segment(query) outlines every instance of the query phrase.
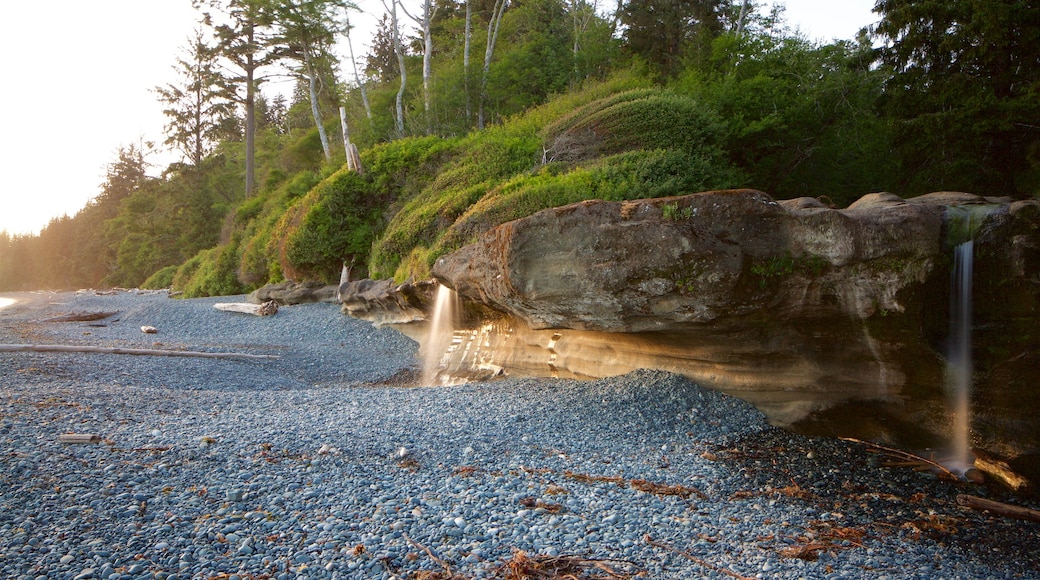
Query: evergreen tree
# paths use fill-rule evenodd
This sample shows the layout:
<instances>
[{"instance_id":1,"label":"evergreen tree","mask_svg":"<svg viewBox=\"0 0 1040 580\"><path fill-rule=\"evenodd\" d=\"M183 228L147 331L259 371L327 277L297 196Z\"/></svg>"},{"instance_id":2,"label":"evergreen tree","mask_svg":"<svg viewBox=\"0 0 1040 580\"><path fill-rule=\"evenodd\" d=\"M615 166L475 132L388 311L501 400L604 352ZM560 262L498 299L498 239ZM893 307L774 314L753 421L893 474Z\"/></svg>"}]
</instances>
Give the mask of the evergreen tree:
<instances>
[{"instance_id":1,"label":"evergreen tree","mask_svg":"<svg viewBox=\"0 0 1040 580\"><path fill-rule=\"evenodd\" d=\"M256 98L261 80L260 69L274 62L279 57L272 49L268 32L270 24L270 0L192 0L196 8L208 7L218 10L224 22L207 12L203 11L203 23L213 28L218 44L217 48L222 56L234 66L235 73L228 79L231 85L237 88L236 97L245 110L245 194L248 198L255 191L255 134L256 130L255 113Z\"/></svg>"},{"instance_id":2,"label":"evergreen tree","mask_svg":"<svg viewBox=\"0 0 1040 580\"><path fill-rule=\"evenodd\" d=\"M728 0L627 0L620 10L619 19L623 29L623 37L628 48L633 54L641 56L660 73L666 76L675 76L682 68L685 60L690 57L706 55L710 51L711 41L723 31L723 15L729 6Z\"/></svg>"},{"instance_id":3,"label":"evergreen tree","mask_svg":"<svg viewBox=\"0 0 1040 580\"><path fill-rule=\"evenodd\" d=\"M203 158L211 151L216 142L233 134L234 120L233 92L217 69L217 51L205 43L201 29L197 30L190 42L185 56L177 59L174 69L179 77L179 83L154 88L164 106L163 113L169 118L165 128L167 137L164 143L180 151L196 169L201 167Z\"/></svg>"},{"instance_id":4,"label":"evergreen tree","mask_svg":"<svg viewBox=\"0 0 1040 580\"><path fill-rule=\"evenodd\" d=\"M882 16L875 33L888 42L881 52L882 62L891 67L894 74L888 83L882 111L896 121L906 186L911 194L942 189L957 189L983 194L1025 196L1040 189L1040 2L1013 0L879 0L874 10Z\"/></svg>"}]
</instances>

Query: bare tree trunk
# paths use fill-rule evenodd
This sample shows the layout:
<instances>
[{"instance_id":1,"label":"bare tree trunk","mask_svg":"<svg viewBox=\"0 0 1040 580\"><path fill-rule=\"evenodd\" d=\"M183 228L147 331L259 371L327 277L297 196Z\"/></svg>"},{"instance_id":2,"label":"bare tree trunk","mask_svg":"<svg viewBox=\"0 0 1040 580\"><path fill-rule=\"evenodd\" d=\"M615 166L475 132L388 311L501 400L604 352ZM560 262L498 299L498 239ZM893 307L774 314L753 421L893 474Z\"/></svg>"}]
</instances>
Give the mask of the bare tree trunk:
<instances>
[{"instance_id":1,"label":"bare tree trunk","mask_svg":"<svg viewBox=\"0 0 1040 580\"><path fill-rule=\"evenodd\" d=\"M617 0L617 4L611 22L611 36L615 35L620 24L621 17L623 9L623 0Z\"/></svg>"},{"instance_id":2,"label":"bare tree trunk","mask_svg":"<svg viewBox=\"0 0 1040 580\"><path fill-rule=\"evenodd\" d=\"M580 71L579 62L579 56L581 45L580 41L582 36L586 31L596 12L597 4L596 0L589 4L584 0L571 0L571 8L573 24L573 43L572 47L573 69L572 73L573 81L579 80Z\"/></svg>"},{"instance_id":3,"label":"bare tree trunk","mask_svg":"<svg viewBox=\"0 0 1040 580\"><path fill-rule=\"evenodd\" d=\"M391 0L391 4L388 8L385 0L383 0L384 7L390 12L391 18L393 44L398 61L401 79L400 80L400 86L396 98L396 109L395 128L398 136L404 136L403 102L403 98L406 86L406 74L405 59L400 37L399 26L397 14L397 10L398 0Z\"/></svg>"},{"instance_id":4,"label":"bare tree trunk","mask_svg":"<svg viewBox=\"0 0 1040 580\"><path fill-rule=\"evenodd\" d=\"M346 108L341 106L339 110L343 139L344 149L346 156L346 161L348 170L356 170L351 153L351 144L349 134L349 129L346 116Z\"/></svg>"},{"instance_id":5,"label":"bare tree trunk","mask_svg":"<svg viewBox=\"0 0 1040 580\"><path fill-rule=\"evenodd\" d=\"M503 14L510 0L496 0L492 16L489 22L486 49L481 84L477 127L482 130L485 125L485 104L487 97L486 92L490 66L493 55L494 47L497 37Z\"/></svg>"},{"instance_id":6,"label":"bare tree trunk","mask_svg":"<svg viewBox=\"0 0 1040 580\"><path fill-rule=\"evenodd\" d=\"M409 17L422 27L424 43L423 66L423 84L424 112L426 119L427 133L432 132L431 107L432 96L431 91L433 42L431 27L432 20L437 12L437 7L433 5L433 0L424 0L422 18L418 18L410 14L402 3L401 7Z\"/></svg>"},{"instance_id":7,"label":"bare tree trunk","mask_svg":"<svg viewBox=\"0 0 1040 580\"><path fill-rule=\"evenodd\" d=\"M471 4L469 0L466 0L465 5L466 8L464 42L464 80L465 106L467 126L472 116L471 105L471 98L469 86L470 74L470 56L472 29L471 25L472 21L471 14Z\"/></svg>"},{"instance_id":8,"label":"bare tree trunk","mask_svg":"<svg viewBox=\"0 0 1040 580\"><path fill-rule=\"evenodd\" d=\"M250 51L246 56L246 87L245 112L246 116L245 125L245 157L245 193L247 198L253 195L255 188L255 73L254 54ZM247 32L249 45L254 46L254 30L251 20Z\"/></svg>"},{"instance_id":9,"label":"bare tree trunk","mask_svg":"<svg viewBox=\"0 0 1040 580\"><path fill-rule=\"evenodd\" d=\"M736 35L739 39L742 35L749 5L749 0L743 0L737 26Z\"/></svg>"},{"instance_id":10,"label":"bare tree trunk","mask_svg":"<svg viewBox=\"0 0 1040 580\"><path fill-rule=\"evenodd\" d=\"M372 121L372 114L370 105L367 94L366 83L362 81L358 72L350 35L350 26L348 20L346 30L347 30L346 35L350 57L353 69L355 80L358 85L366 115L370 122Z\"/></svg>"},{"instance_id":11,"label":"bare tree trunk","mask_svg":"<svg viewBox=\"0 0 1040 580\"><path fill-rule=\"evenodd\" d=\"M312 114L317 126L326 161L331 161L331 149L327 133L324 127L319 107L317 89L317 75L311 60L310 48L305 46L303 51L308 78L309 90Z\"/></svg>"}]
</instances>

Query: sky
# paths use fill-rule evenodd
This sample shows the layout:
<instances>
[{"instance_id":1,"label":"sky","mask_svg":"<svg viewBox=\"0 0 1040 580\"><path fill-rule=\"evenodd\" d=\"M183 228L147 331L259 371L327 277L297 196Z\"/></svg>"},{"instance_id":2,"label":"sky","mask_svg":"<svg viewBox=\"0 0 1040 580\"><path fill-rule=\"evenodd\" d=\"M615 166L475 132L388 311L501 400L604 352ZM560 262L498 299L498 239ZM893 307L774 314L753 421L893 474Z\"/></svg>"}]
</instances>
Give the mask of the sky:
<instances>
[{"instance_id":1,"label":"sky","mask_svg":"<svg viewBox=\"0 0 1040 580\"><path fill-rule=\"evenodd\" d=\"M52 218L74 214L99 193L107 165L115 160L120 147L150 143L161 146L166 119L152 89L175 80L173 65L198 23L190 0L53 0L49 2L6 2L0 26L0 52L3 56L4 87L0 90L0 230L13 234L38 233ZM852 39L860 28L877 21L871 11L875 0L760 0L759 4L785 3L787 22L813 40ZM355 52L360 54L368 43L376 16L384 10L379 0L354 0L367 13L351 17L358 29L354 36ZM161 167L177 159L173 153L159 153L147 159Z\"/></svg>"}]
</instances>

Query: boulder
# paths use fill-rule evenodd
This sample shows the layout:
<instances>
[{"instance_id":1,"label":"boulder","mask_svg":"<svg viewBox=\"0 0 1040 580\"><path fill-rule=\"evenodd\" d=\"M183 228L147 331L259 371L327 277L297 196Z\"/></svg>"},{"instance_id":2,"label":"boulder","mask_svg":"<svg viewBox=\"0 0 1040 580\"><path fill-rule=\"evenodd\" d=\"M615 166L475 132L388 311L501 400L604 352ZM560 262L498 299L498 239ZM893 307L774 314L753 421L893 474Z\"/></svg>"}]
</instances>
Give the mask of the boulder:
<instances>
[{"instance_id":1,"label":"boulder","mask_svg":"<svg viewBox=\"0 0 1040 580\"><path fill-rule=\"evenodd\" d=\"M431 280L416 283L396 284L393 279L379 280L362 279L354 281L344 281L338 289L343 312L355 318L371 322L377 326L396 324L404 324L425 321L432 304L432 293L437 284Z\"/></svg>"},{"instance_id":2,"label":"boulder","mask_svg":"<svg viewBox=\"0 0 1040 580\"><path fill-rule=\"evenodd\" d=\"M673 331L760 314L786 319L825 311L862 319L879 312L903 312L899 294L906 288L926 282L941 253L944 206L939 203L909 203L883 194L843 211L795 203L782 205L760 191L737 190L631 202L590 201L544 211L490 230L479 241L437 261L432 274L467 298L519 318L533 328L563 328L617 332Z\"/></svg>"},{"instance_id":3,"label":"boulder","mask_svg":"<svg viewBox=\"0 0 1040 580\"><path fill-rule=\"evenodd\" d=\"M272 300L281 305L287 305L324 302L329 303L337 303L337 287L333 285L326 285L319 282L307 282L299 283L291 281L283 281L283 282L267 285L256 290L246 298L254 304L261 304Z\"/></svg>"}]
</instances>

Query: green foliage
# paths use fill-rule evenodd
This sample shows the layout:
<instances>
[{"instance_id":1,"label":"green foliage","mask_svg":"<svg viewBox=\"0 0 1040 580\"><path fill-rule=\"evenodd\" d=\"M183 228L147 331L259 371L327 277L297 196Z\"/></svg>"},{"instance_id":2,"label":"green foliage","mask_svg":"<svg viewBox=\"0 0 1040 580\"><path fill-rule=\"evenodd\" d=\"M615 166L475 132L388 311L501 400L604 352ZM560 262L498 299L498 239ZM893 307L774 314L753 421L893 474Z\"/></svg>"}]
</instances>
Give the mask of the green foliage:
<instances>
[{"instance_id":1,"label":"green foliage","mask_svg":"<svg viewBox=\"0 0 1040 580\"><path fill-rule=\"evenodd\" d=\"M678 203L671 203L661 206L662 213L662 217L667 220L674 221L678 221L690 219L693 214L692 207L679 208Z\"/></svg>"},{"instance_id":2,"label":"green foliage","mask_svg":"<svg viewBox=\"0 0 1040 580\"><path fill-rule=\"evenodd\" d=\"M876 9L882 17L876 33L887 42L882 52L883 60L893 71L881 103L884 114L896 121L896 144L903 164L901 181L913 195L942 189L969 191L973 193L1025 197L1040 191L1040 131L1036 125L1040 115L1040 58L1036 58L1040 39L1040 4L1033 2L954 0L881 0Z\"/></svg>"},{"instance_id":3,"label":"green foliage","mask_svg":"<svg viewBox=\"0 0 1040 580\"><path fill-rule=\"evenodd\" d=\"M154 289L154 290L171 288L174 278L178 270L178 266L168 266L159 270L146 279L140 286L142 289Z\"/></svg>"},{"instance_id":4,"label":"green foliage","mask_svg":"<svg viewBox=\"0 0 1040 580\"><path fill-rule=\"evenodd\" d=\"M547 132L555 153L567 159L580 159L584 157L607 155L630 150L672 149L690 152L707 152L716 147L722 134L723 125L713 110L702 105L690 98L661 91L638 90L609 97L591 104L548 128ZM722 151L717 148L713 154L721 156Z\"/></svg>"},{"instance_id":5,"label":"green foliage","mask_svg":"<svg viewBox=\"0 0 1040 580\"><path fill-rule=\"evenodd\" d=\"M873 109L885 79L885 72L871 66L873 51L864 38L860 43L841 42L820 47L798 37L775 37L763 34L739 39L725 34L715 41L715 59L709 68L686 71L673 85L676 91L688 95L716 112L724 127L720 144L726 150L732 163L749 174L745 185L761 189L778 198L826 195L842 206L868 192L893 188L895 164L886 161L891 141L890 125L876 115Z\"/></svg>"},{"instance_id":6,"label":"green foliage","mask_svg":"<svg viewBox=\"0 0 1040 580\"><path fill-rule=\"evenodd\" d=\"M244 293L248 289L238 281L237 276L239 236L236 236L232 241L200 252L183 264L174 275L171 288L182 292L185 298L209 296L234 295Z\"/></svg>"},{"instance_id":7,"label":"green foliage","mask_svg":"<svg viewBox=\"0 0 1040 580\"><path fill-rule=\"evenodd\" d=\"M330 283L337 279L343 261L365 264L382 209L371 199L368 181L354 172L342 169L317 185L304 197L286 211L275 230L275 241L278 245L282 270L289 278L297 280L317 280Z\"/></svg>"},{"instance_id":8,"label":"green foliage","mask_svg":"<svg viewBox=\"0 0 1040 580\"><path fill-rule=\"evenodd\" d=\"M628 50L648 61L658 73L667 76L673 75L680 71L684 62L705 51L712 41L723 29L722 10L727 3L716 0L628 0L621 4L620 20L624 27L624 35Z\"/></svg>"}]
</instances>

